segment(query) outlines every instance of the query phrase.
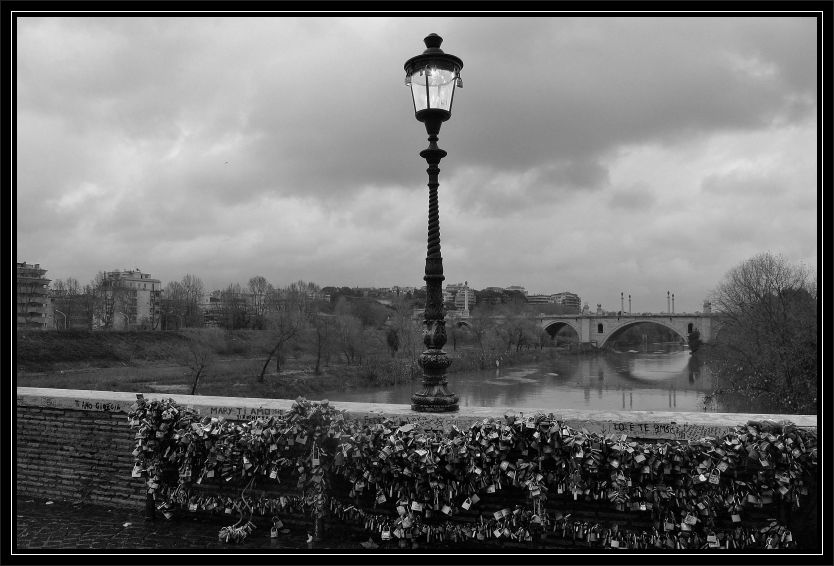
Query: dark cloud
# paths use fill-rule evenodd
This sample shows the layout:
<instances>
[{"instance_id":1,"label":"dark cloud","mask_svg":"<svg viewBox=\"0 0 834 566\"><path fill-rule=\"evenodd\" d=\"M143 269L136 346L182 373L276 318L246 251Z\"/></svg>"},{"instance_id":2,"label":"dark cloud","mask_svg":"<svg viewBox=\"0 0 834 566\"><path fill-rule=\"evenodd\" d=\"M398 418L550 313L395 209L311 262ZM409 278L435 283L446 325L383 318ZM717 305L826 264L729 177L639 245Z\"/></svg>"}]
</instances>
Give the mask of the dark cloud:
<instances>
[{"instance_id":1,"label":"dark cloud","mask_svg":"<svg viewBox=\"0 0 834 566\"><path fill-rule=\"evenodd\" d=\"M779 40L784 50L796 55L778 60L748 46L759 36L758 21L721 22L712 18L639 19L556 19L550 20L549 32L537 35L536 51L518 51L511 38L499 45L504 49L486 50L465 35L454 42L471 52L465 68L467 82L453 120L465 121L462 132L469 132L466 143L460 143L463 161L488 160L494 167L531 166L554 157L599 155L619 144L659 141L672 144L713 130L758 129L785 112L813 112L814 83L805 79L815 66L813 46L806 37L813 34L813 19L780 30L798 39L794 44ZM777 70L772 77L758 77L739 71L738 62L754 57ZM801 56L806 73L780 72Z\"/></svg>"},{"instance_id":2,"label":"dark cloud","mask_svg":"<svg viewBox=\"0 0 834 566\"><path fill-rule=\"evenodd\" d=\"M456 93L452 119L441 128L439 145L449 153L440 166L441 223L452 275L486 284L570 285L582 293L603 295L602 267L625 271L635 289L644 287L641 277L663 286L662 276L688 278L693 297L715 277L711 267L695 278L691 264L703 261L728 269L753 247L780 245L802 258L815 254L815 236L806 230L815 205L816 24L814 18L690 17L577 17L559 13L551 17L304 18L148 17L25 17L18 20L17 101L17 216L39 218L38 224L18 222L18 260L41 262L58 275L88 279L98 270L136 263L165 280L195 272L220 285L261 271L278 282L301 278L383 285L420 281L425 233L426 164L417 155L427 145L425 129L414 118L409 92L403 83L403 62L423 50L422 38L433 31L444 37L443 49L464 59L464 89ZM758 230L749 219L781 215L775 230Z\"/></svg>"},{"instance_id":3,"label":"dark cloud","mask_svg":"<svg viewBox=\"0 0 834 566\"><path fill-rule=\"evenodd\" d=\"M402 60L421 50L422 33L414 34L414 42L391 41L401 52L380 52L380 42L357 41L359 34L342 25L298 20L299 29L270 19L125 19L96 22L87 19L51 20L38 29L38 39L54 33L61 39L36 48L19 71L24 107L58 113L69 120L68 129L81 132L104 124L132 141L151 138L157 143L174 143L183 127L192 130L185 147L204 152L225 140L239 140L217 159L234 158L245 172L238 198L268 190L338 195L370 182L406 184L410 153L420 150L421 129L411 115L407 89L401 88ZM749 21L730 24L694 18L664 20L543 18L493 19L475 18L442 22L449 29L445 48L464 57L466 88L458 94L454 117L440 136L456 159L448 167L475 165L521 169L568 159L592 160L617 144L680 138L716 128L755 128L786 111L809 111L802 97L814 94L806 73L780 71L798 66L813 69L813 60L799 66L793 53L805 54L806 30L796 24L786 28L798 43L779 42L783 50L751 49L749 36L763 33ZM740 73L734 61L753 58L777 69L777 77L761 79ZM225 187L203 182L202 174L215 178L210 163L194 162L194 182L223 198ZM390 27L403 31L417 27L395 18Z\"/></svg>"},{"instance_id":4,"label":"dark cloud","mask_svg":"<svg viewBox=\"0 0 834 566\"><path fill-rule=\"evenodd\" d=\"M581 191L596 191L606 186L609 180L607 169L597 162L565 161L545 163L540 167L524 170L500 169L492 167L457 168L449 183L450 198L457 207L469 209L478 214L491 217L501 217L519 212L526 213L537 208L572 198L572 194Z\"/></svg>"}]
</instances>

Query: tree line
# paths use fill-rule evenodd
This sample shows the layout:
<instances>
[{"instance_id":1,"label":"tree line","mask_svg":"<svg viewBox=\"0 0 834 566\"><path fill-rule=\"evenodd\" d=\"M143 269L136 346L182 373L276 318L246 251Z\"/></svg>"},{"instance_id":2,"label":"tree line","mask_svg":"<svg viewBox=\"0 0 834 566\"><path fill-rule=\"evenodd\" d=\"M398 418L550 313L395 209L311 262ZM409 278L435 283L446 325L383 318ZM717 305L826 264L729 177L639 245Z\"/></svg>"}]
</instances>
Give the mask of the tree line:
<instances>
[{"instance_id":1,"label":"tree line","mask_svg":"<svg viewBox=\"0 0 834 566\"><path fill-rule=\"evenodd\" d=\"M701 348L715 378L713 397L728 394L762 401L773 412L800 414L818 414L818 304L816 276L807 267L790 263L781 255L762 253L743 262L729 271L712 293L711 301L718 314L710 342Z\"/></svg>"},{"instance_id":2,"label":"tree line","mask_svg":"<svg viewBox=\"0 0 834 566\"><path fill-rule=\"evenodd\" d=\"M246 284L232 283L207 295L203 281L197 275L187 274L181 280L169 282L154 298L159 309L152 309L153 319L144 322L141 328L179 331L189 337L189 344L180 357L181 363L193 370L193 392L232 331L256 331L247 335L262 359L256 379L262 383L272 367L279 373L290 350L310 360L314 373L319 374L323 366L336 362L347 365L374 367L398 362L412 374L417 372L416 361L423 348L421 311L425 306L425 291L419 289L379 299L365 296L367 291L345 287L319 287L316 283L300 280L279 288L260 275L252 276ZM447 324L447 350L474 352L482 367L501 355L531 348L541 348L551 343L551 337L529 317L542 311L565 312L560 305L528 305L520 292L475 291L482 301L472 309L470 317L463 327L450 320ZM84 319L91 330L95 319L103 329L112 328L124 289L101 272L87 285L82 288L74 278L53 281L53 298L56 307L73 320ZM215 329L204 329L207 324Z\"/></svg>"},{"instance_id":3,"label":"tree line","mask_svg":"<svg viewBox=\"0 0 834 566\"><path fill-rule=\"evenodd\" d=\"M119 315L130 327L151 330L172 330L208 326L217 326L228 330L245 329L266 329L268 314L280 311L290 305L323 296L329 296L331 305L343 300L356 301L366 298L367 290L332 286L321 288L316 283L299 280L282 288L274 287L263 275L255 275L249 279L246 285L231 283L224 288L207 293L205 285L200 277L187 273L181 280L168 282L161 290L151 293L149 300L150 306L147 316L140 318L134 310L131 294L135 292L123 279L108 278L102 270L87 284L82 286L76 278L57 279L52 282L51 295L55 309L62 317L56 319L56 328L112 329L119 326ZM555 314L570 313L578 310L556 304L542 304L528 305L525 295L519 291L471 290L480 311L511 310L520 314ZM408 301L413 309L425 308L426 293L423 288L389 295L384 298L400 302ZM368 307L357 307L366 324L370 315ZM447 301L444 306L448 313L458 310L453 301Z\"/></svg>"},{"instance_id":4,"label":"tree line","mask_svg":"<svg viewBox=\"0 0 834 566\"><path fill-rule=\"evenodd\" d=\"M717 317L710 342L702 345L698 335L689 336L691 352L706 360L715 378L714 397L729 394L761 399L775 412L816 413L818 409L818 305L816 277L807 268L789 263L783 257L765 252L745 261L728 272L710 296ZM272 362L278 371L288 348L302 349L313 361L316 374L324 363L337 359L346 364L362 364L383 358L415 361L422 348L420 311L425 305L425 292L421 290L387 296L383 302L366 297L364 291L345 287L320 287L313 282L297 281L279 289L258 274L242 286L236 282L209 294L212 323L227 331L246 329L261 331L263 362L258 378L261 382ZM447 320L447 351L454 353L461 349L476 353L482 363L505 354L576 340L569 334L552 336L535 322L535 315L567 313L565 306L549 304L528 304L522 293L473 290L477 302L464 326L451 317ZM95 320L104 328L113 328L123 297L130 291L100 272L84 287L74 277L52 281L53 303L66 321L79 321L91 330ZM199 277L187 273L181 280L168 283L156 299L158 303L148 320L139 321L142 328L179 330L206 326L205 286ZM211 351L204 334L194 333L190 364L198 368ZM451 313L455 306L447 302L446 309Z\"/></svg>"},{"instance_id":5,"label":"tree line","mask_svg":"<svg viewBox=\"0 0 834 566\"><path fill-rule=\"evenodd\" d=\"M56 319L56 327L65 329L72 328L84 328L90 330L97 328L111 329L117 326L117 317L122 316L125 322L147 329L156 329L159 325L159 318L152 308L148 316L137 321L137 313L133 312L130 297L133 290L126 286L124 281L108 278L102 270L87 284L83 285L74 277L52 280L50 293L55 313L62 316Z\"/></svg>"}]
</instances>

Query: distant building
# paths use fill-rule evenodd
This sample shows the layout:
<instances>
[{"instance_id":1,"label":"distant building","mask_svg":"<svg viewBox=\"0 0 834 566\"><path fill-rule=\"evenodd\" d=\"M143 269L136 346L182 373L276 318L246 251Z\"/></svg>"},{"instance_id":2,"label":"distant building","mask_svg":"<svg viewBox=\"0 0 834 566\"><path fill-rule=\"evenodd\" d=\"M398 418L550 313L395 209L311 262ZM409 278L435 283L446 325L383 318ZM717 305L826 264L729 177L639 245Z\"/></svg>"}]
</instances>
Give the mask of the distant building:
<instances>
[{"instance_id":1,"label":"distant building","mask_svg":"<svg viewBox=\"0 0 834 566\"><path fill-rule=\"evenodd\" d=\"M455 297L459 289L463 287L463 283L455 283L453 284L448 284L442 289L444 303L454 303Z\"/></svg>"},{"instance_id":2,"label":"distant building","mask_svg":"<svg viewBox=\"0 0 834 566\"><path fill-rule=\"evenodd\" d=\"M415 292L416 288L412 286L393 286L391 289L393 294L400 295L404 295L409 293L413 294Z\"/></svg>"},{"instance_id":3,"label":"distant building","mask_svg":"<svg viewBox=\"0 0 834 566\"><path fill-rule=\"evenodd\" d=\"M552 302L573 309L578 313L582 306L581 299L578 295L570 292L562 292L551 295Z\"/></svg>"},{"instance_id":4,"label":"distant building","mask_svg":"<svg viewBox=\"0 0 834 566\"><path fill-rule=\"evenodd\" d=\"M136 329L140 328L153 329L159 328L161 283L159 279L155 279L137 269L131 270L121 270L106 272L104 280L105 286L103 315L98 322L106 327L116 329Z\"/></svg>"},{"instance_id":5,"label":"distant building","mask_svg":"<svg viewBox=\"0 0 834 566\"><path fill-rule=\"evenodd\" d=\"M468 288L468 282L463 283L447 284L443 291L443 299L444 303L450 302L454 304L456 309L463 310L467 310L473 308L476 302L474 290Z\"/></svg>"},{"instance_id":6,"label":"distant building","mask_svg":"<svg viewBox=\"0 0 834 566\"><path fill-rule=\"evenodd\" d=\"M459 287L454 299L454 302L457 309L468 312L470 310L475 306L476 300L474 290L469 288L468 282L465 282L463 286Z\"/></svg>"},{"instance_id":7,"label":"distant building","mask_svg":"<svg viewBox=\"0 0 834 566\"><path fill-rule=\"evenodd\" d=\"M323 301L330 302L330 294L319 292L321 291L308 290L306 293L307 298L314 301L319 300Z\"/></svg>"},{"instance_id":8,"label":"distant building","mask_svg":"<svg viewBox=\"0 0 834 566\"><path fill-rule=\"evenodd\" d=\"M203 326L208 327L242 328L248 324L252 317L258 313L259 298L253 293L237 289L213 290L209 295L200 297L199 311ZM166 316L166 327L178 327L183 324L181 311L173 308L173 316ZM274 305L277 309L286 304L286 299L276 297Z\"/></svg>"},{"instance_id":9,"label":"distant building","mask_svg":"<svg viewBox=\"0 0 834 566\"><path fill-rule=\"evenodd\" d=\"M20 328L45 330L54 328L54 316L51 300L49 296L49 287L50 279L44 278L47 270L41 268L39 264L28 264L24 262L16 264L16 326Z\"/></svg>"},{"instance_id":10,"label":"distant building","mask_svg":"<svg viewBox=\"0 0 834 566\"><path fill-rule=\"evenodd\" d=\"M527 300L528 304L549 304L555 302L552 295L546 295L537 294L533 295L527 295Z\"/></svg>"},{"instance_id":11,"label":"distant building","mask_svg":"<svg viewBox=\"0 0 834 566\"><path fill-rule=\"evenodd\" d=\"M204 326L209 327L218 327L222 325L224 312L223 309L223 302L218 293L204 298L203 302L200 305L200 309L203 314Z\"/></svg>"},{"instance_id":12,"label":"distant building","mask_svg":"<svg viewBox=\"0 0 834 566\"><path fill-rule=\"evenodd\" d=\"M506 287L504 290L510 292L520 292L526 297L528 293L526 289L522 286L513 285L513 286Z\"/></svg>"}]
</instances>

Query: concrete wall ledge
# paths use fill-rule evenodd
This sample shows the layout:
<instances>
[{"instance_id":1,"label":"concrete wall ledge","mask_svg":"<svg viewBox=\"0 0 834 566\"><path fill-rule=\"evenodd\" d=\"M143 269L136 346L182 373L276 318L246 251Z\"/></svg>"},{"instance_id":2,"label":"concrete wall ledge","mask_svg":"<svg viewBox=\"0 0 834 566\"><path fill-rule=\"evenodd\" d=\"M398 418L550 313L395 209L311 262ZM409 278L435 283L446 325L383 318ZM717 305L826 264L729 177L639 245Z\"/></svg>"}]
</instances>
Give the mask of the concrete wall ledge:
<instances>
[{"instance_id":1,"label":"concrete wall ledge","mask_svg":"<svg viewBox=\"0 0 834 566\"><path fill-rule=\"evenodd\" d=\"M654 411L592 411L548 408L490 407L461 406L459 412L442 414L420 413L411 410L410 405L348 402L330 402L333 407L346 411L350 417L374 422L387 418L403 423L413 423L428 429L439 430L449 429L453 424L462 429L486 418L508 415L527 416L539 413L551 413L558 419L575 428L603 434L625 434L631 438L696 440L708 436L722 436L736 426L745 424L749 421L789 421L801 428L816 430L818 425L818 415L682 412ZM17 387L16 402L18 406L69 409L115 413L127 413L136 399L136 393L88 390ZM152 392L142 392L147 400L171 398L179 404L197 410L201 415L236 420L249 420L257 417L283 413L292 407L294 400L235 397L197 396Z\"/></svg>"}]
</instances>

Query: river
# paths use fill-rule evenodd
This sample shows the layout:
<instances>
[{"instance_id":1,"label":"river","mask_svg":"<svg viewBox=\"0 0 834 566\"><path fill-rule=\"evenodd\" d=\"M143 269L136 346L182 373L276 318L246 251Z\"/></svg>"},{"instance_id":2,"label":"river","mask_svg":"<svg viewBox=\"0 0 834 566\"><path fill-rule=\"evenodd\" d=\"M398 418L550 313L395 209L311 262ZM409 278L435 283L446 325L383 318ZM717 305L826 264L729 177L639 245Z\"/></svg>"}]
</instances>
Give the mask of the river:
<instances>
[{"instance_id":1,"label":"river","mask_svg":"<svg viewBox=\"0 0 834 566\"><path fill-rule=\"evenodd\" d=\"M705 412L705 396L710 390L712 377L706 366L692 363L689 351L678 344L654 344L643 352L632 350L619 353L602 353L564 356L537 363L495 368L483 371L448 374L449 390L459 395L459 406L491 406L554 409L623 410L643 410ZM325 393L325 397L334 401L344 401L409 404L413 393L421 391L420 380L384 388L360 388ZM723 406L708 410L724 411Z\"/></svg>"}]
</instances>

